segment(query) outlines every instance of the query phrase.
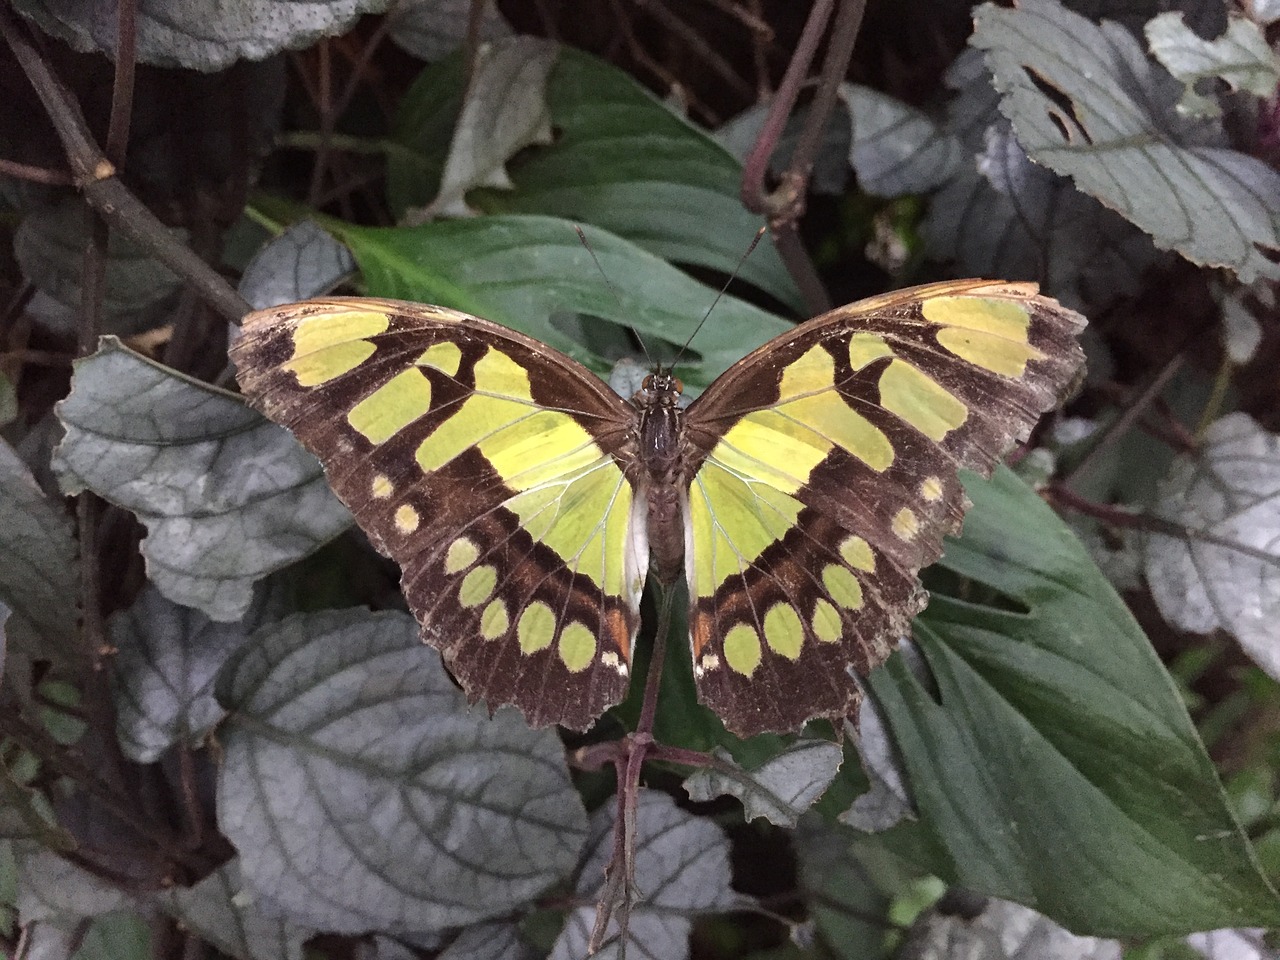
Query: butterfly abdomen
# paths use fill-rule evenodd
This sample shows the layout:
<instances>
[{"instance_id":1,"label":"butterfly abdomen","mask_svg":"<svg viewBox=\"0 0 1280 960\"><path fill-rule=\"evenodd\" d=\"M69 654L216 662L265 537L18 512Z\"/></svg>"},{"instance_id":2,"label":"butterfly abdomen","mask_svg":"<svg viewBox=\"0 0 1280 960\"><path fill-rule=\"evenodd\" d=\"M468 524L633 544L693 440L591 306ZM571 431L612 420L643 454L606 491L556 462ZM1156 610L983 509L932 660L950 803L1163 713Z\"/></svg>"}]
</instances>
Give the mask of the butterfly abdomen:
<instances>
[{"instance_id":1,"label":"butterfly abdomen","mask_svg":"<svg viewBox=\"0 0 1280 960\"><path fill-rule=\"evenodd\" d=\"M636 487L646 500L651 571L663 586L677 582L684 572L684 526L681 491L687 490L690 476L695 465L689 462L683 428L683 413L678 405L681 391L680 382L670 375L657 374L646 378L644 388L631 400L639 411L636 440L640 456L634 467Z\"/></svg>"}]
</instances>

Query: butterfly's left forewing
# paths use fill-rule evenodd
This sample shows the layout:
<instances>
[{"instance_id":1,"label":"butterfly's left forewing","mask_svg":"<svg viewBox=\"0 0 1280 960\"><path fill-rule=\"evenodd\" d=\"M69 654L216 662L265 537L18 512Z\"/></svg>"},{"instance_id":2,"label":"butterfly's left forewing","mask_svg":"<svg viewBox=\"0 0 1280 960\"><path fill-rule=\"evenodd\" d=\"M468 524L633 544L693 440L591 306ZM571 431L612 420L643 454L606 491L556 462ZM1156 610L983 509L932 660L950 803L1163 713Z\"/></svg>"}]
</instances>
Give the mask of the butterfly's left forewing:
<instances>
[{"instance_id":1,"label":"butterfly's left forewing","mask_svg":"<svg viewBox=\"0 0 1280 960\"><path fill-rule=\"evenodd\" d=\"M633 411L588 370L544 345L492 323L447 309L392 301L334 298L260 311L246 318L243 336L232 349L243 390L270 418L288 428L322 461L331 485L378 549L400 564L405 596L422 625L424 639L438 648L472 700L515 704L535 726L556 723L582 730L626 692L647 558L644 521L623 468Z\"/></svg>"},{"instance_id":2,"label":"butterfly's left forewing","mask_svg":"<svg viewBox=\"0 0 1280 960\"><path fill-rule=\"evenodd\" d=\"M796 729L812 717L843 718L857 703L857 687L849 669L864 673L884 659L925 602L916 573L940 556L943 536L957 528L967 506L957 472L962 466L987 473L1014 440L1025 437L1041 413L1057 404L1074 383L1084 359L1075 338L1084 320L1026 284L956 281L905 290L845 307L808 322L757 350L716 381L686 412L686 437L702 458L688 490L686 549L694 671L700 697L738 734Z\"/></svg>"}]
</instances>

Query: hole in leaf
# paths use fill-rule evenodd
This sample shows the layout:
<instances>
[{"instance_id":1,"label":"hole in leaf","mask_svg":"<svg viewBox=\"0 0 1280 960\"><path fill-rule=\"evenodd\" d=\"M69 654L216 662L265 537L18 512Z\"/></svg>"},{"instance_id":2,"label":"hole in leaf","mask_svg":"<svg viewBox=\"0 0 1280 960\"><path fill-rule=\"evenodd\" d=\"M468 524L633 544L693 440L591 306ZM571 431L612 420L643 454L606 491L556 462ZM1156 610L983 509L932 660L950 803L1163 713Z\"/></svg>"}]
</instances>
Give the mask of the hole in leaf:
<instances>
[{"instance_id":1,"label":"hole in leaf","mask_svg":"<svg viewBox=\"0 0 1280 960\"><path fill-rule=\"evenodd\" d=\"M1058 109L1047 111L1049 118L1056 126L1063 140L1067 142L1082 140L1092 146L1092 139L1086 130L1071 98L1065 93L1031 68L1023 66L1024 73L1040 93Z\"/></svg>"}]
</instances>

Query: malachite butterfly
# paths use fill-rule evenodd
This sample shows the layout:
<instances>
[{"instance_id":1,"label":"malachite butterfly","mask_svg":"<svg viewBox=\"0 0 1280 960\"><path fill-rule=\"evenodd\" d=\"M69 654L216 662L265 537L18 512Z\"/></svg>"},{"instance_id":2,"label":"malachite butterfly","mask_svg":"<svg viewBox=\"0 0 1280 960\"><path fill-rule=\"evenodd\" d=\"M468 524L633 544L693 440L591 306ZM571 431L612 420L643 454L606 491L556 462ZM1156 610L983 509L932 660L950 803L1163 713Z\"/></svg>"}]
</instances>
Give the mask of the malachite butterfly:
<instances>
[{"instance_id":1,"label":"malachite butterfly","mask_svg":"<svg viewBox=\"0 0 1280 960\"><path fill-rule=\"evenodd\" d=\"M1084 358L1076 339L1085 320L1025 283L966 280L910 288L851 304L799 325L739 360L685 410L678 405L680 382L669 372L656 372L631 400L621 398L587 368L542 343L487 320L441 307L377 299L327 298L251 313L232 352L245 395L320 458L334 489L378 549L400 564L405 595L423 630L472 699L517 706L532 724L584 729L628 691L645 576L689 583L690 654L699 696L738 734L795 730L813 717L843 718L857 705L854 671L865 674L884 659L926 601L916 574L941 555L943 536L957 529L967 505L956 471L963 467L989 474L998 459L1077 384Z\"/></svg>"}]
</instances>

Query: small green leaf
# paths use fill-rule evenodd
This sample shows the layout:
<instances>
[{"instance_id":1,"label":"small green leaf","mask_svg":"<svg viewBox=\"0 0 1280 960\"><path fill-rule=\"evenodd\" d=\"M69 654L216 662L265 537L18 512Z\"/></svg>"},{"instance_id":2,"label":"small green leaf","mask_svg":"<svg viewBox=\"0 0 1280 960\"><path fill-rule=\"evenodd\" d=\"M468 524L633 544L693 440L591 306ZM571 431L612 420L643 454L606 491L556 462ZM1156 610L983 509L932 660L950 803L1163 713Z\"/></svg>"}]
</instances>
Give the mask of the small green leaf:
<instances>
[{"instance_id":1,"label":"small green leaf","mask_svg":"<svg viewBox=\"0 0 1280 960\"><path fill-rule=\"evenodd\" d=\"M216 621L240 620L251 604L253 582L296 561L340 534L352 520L328 488L319 465L284 429L270 423L231 394L185 377L126 349L108 336L98 353L76 362L71 395L56 407L67 434L54 453L53 469L68 493L88 489L136 514L149 530L141 546L150 579L169 600L201 610Z\"/></svg>"},{"instance_id":2,"label":"small green leaf","mask_svg":"<svg viewBox=\"0 0 1280 960\"><path fill-rule=\"evenodd\" d=\"M390 38L400 47L423 61L434 62L460 47L467 38L470 16L474 5L473 0L417 0L417 2L399 2L390 5L385 17L385 21ZM482 41L493 41L511 35L512 29L497 8L495 0L484 0L477 38Z\"/></svg>"},{"instance_id":3,"label":"small green leaf","mask_svg":"<svg viewBox=\"0 0 1280 960\"><path fill-rule=\"evenodd\" d=\"M614 358L594 355L560 330L551 319L558 313L580 313L632 326L653 350L657 342L682 345L711 304L716 292L631 243L599 229L583 228L592 250L613 287L609 287L568 221L539 216L493 216L475 219L434 222L413 228L367 228L330 224L352 248L363 270L368 294L438 304L472 313L517 329L555 347L606 375ZM790 328L782 319L732 297L724 297L690 348L703 362L681 369L687 381L704 384L740 357L744 351Z\"/></svg>"},{"instance_id":4,"label":"small green leaf","mask_svg":"<svg viewBox=\"0 0 1280 960\"><path fill-rule=\"evenodd\" d=\"M174 4L163 4L139 10L135 26L138 62L160 66L189 68L209 73L229 68L239 60L263 60L287 50L303 50L325 37L343 35L363 14L383 12L389 0L345 0L335 3L292 3L282 6L272 0L242 0L233 4L220 0L187 0ZM118 48L114 22L103 21L88 7L37 0L20 0L14 5L26 16L35 20L44 30L65 41L77 51L113 55Z\"/></svg>"},{"instance_id":5,"label":"small green leaf","mask_svg":"<svg viewBox=\"0 0 1280 960\"><path fill-rule=\"evenodd\" d=\"M853 831L832 826L814 815L802 820L794 836L801 888L809 901L811 917L831 955L839 960L882 960L892 954L886 935L892 896L907 885L897 871L883 866L884 856L870 857L858 846L860 839Z\"/></svg>"},{"instance_id":6,"label":"small green leaf","mask_svg":"<svg viewBox=\"0 0 1280 960\"><path fill-rule=\"evenodd\" d=\"M472 65L465 100L459 113L441 176L439 192L420 216L409 215L411 222L441 216L467 216L475 213L465 202L465 193L477 187L513 188L504 165L521 149L536 144L547 144L553 141L546 86L560 48L552 41L531 37L515 37L481 47Z\"/></svg>"},{"instance_id":7,"label":"small green leaf","mask_svg":"<svg viewBox=\"0 0 1280 960\"><path fill-rule=\"evenodd\" d=\"M266 909L316 929L349 933L378 930L394 935L459 926L506 914L570 872L586 835L586 815L569 779L561 744L553 732L531 730L510 710L489 719L482 708L470 710L434 652L421 645L416 624L407 614L352 610L295 616L260 631L224 669L218 683L219 699L231 713L219 733L225 756L218 783L218 817L224 833L238 849L244 882Z\"/></svg>"},{"instance_id":8,"label":"small green leaf","mask_svg":"<svg viewBox=\"0 0 1280 960\"><path fill-rule=\"evenodd\" d=\"M243 887L238 861L233 860L190 888L176 888L157 895L157 901L164 910L180 921L183 927L195 933L223 953L241 960L301 960L303 943L312 933L285 920L265 915L255 906Z\"/></svg>"},{"instance_id":9,"label":"small green leaf","mask_svg":"<svg viewBox=\"0 0 1280 960\"><path fill-rule=\"evenodd\" d=\"M260 249L245 267L238 288L239 292L256 310L318 296L332 290L355 270L355 262L350 252L313 221L304 219L294 223Z\"/></svg>"},{"instance_id":10,"label":"small green leaf","mask_svg":"<svg viewBox=\"0 0 1280 960\"><path fill-rule=\"evenodd\" d=\"M444 951L437 956L436 960L538 960L540 954L520 939L518 928L513 923L488 923L474 925L465 929Z\"/></svg>"},{"instance_id":11,"label":"small green leaf","mask_svg":"<svg viewBox=\"0 0 1280 960\"><path fill-rule=\"evenodd\" d=\"M117 736L126 755L141 763L155 762L173 743L199 741L225 714L213 696L213 684L217 671L262 620L265 602L260 600L240 622L216 624L197 611L168 601L153 586L148 586L129 609L112 616L106 625L109 639L118 652L113 662Z\"/></svg>"},{"instance_id":12,"label":"small green leaf","mask_svg":"<svg viewBox=\"0 0 1280 960\"><path fill-rule=\"evenodd\" d=\"M1146 23L1145 32L1152 54L1186 87L1177 109L1191 116L1219 116L1222 111L1217 99L1196 92L1196 85L1203 81L1224 80L1233 90L1249 92L1259 97L1272 97L1280 80L1280 60L1272 50L1258 25L1241 17L1231 17L1226 31L1214 41L1204 40L1186 25L1180 12L1165 12Z\"/></svg>"},{"instance_id":13,"label":"small green leaf","mask_svg":"<svg viewBox=\"0 0 1280 960\"><path fill-rule=\"evenodd\" d=\"M156 955L152 948L152 930L146 919L138 913L131 911L118 911L95 919L89 926L77 950L71 955L70 960L150 960Z\"/></svg>"},{"instance_id":14,"label":"small green leaf","mask_svg":"<svg viewBox=\"0 0 1280 960\"><path fill-rule=\"evenodd\" d=\"M1181 85L1148 61L1131 33L1114 23L1095 24L1053 0L1024 0L1014 9L987 3L977 9L971 44L986 51L986 62L1002 95L1001 109L1013 123L1018 140L1033 159L1074 180L1077 187L1100 200L1150 234L1159 248L1173 249L1195 263L1232 269L1245 284L1260 276L1280 278L1280 264L1267 254L1280 250L1280 175L1257 158L1221 146L1222 136L1203 124L1190 124L1173 109Z\"/></svg>"},{"instance_id":15,"label":"small green leaf","mask_svg":"<svg viewBox=\"0 0 1280 960\"><path fill-rule=\"evenodd\" d=\"M131 906L134 900L125 892L50 851L35 848L30 844L19 856L19 888L17 905L21 922L25 924L40 920L64 921L68 918L93 917Z\"/></svg>"},{"instance_id":16,"label":"small green leaf","mask_svg":"<svg viewBox=\"0 0 1280 960\"><path fill-rule=\"evenodd\" d=\"M714 755L724 767L704 767L685 780L684 786L692 801L705 802L727 793L741 800L747 821L762 817L777 826L794 827L798 818L816 802L835 778L842 760L842 748L836 743L815 739L800 739L750 772L733 763L731 755L722 748L716 748Z\"/></svg>"},{"instance_id":17,"label":"small green leaf","mask_svg":"<svg viewBox=\"0 0 1280 960\"><path fill-rule=\"evenodd\" d=\"M29 471L9 445L0 439L0 552L6 559L0 566L0 599L11 613L3 629L7 644L0 665L10 658L51 659L64 665L77 662L79 575L77 549L70 522L63 504L49 502Z\"/></svg>"},{"instance_id":18,"label":"small green leaf","mask_svg":"<svg viewBox=\"0 0 1280 960\"><path fill-rule=\"evenodd\" d=\"M668 795L652 790L642 790L637 800L635 850L635 888L644 895L631 907L625 955L660 957L668 960L688 958L692 917L699 913L742 909L751 902L730 889L729 840L715 824L679 809ZM609 803L593 814L587 855L580 869L576 892L584 901L593 902L600 895L604 882L604 868L613 855L616 804ZM550 955L550 960L577 960L585 955L595 918L595 906L573 909ZM616 913L607 931L606 947L598 956L620 956Z\"/></svg>"},{"instance_id":19,"label":"small green leaf","mask_svg":"<svg viewBox=\"0 0 1280 960\"><path fill-rule=\"evenodd\" d=\"M856 84L842 83L837 94L849 113L852 133L849 146L848 161L857 174L859 187L875 196L894 197L909 193L925 193L937 188L955 174L962 162L963 150L958 139L944 132L923 112L884 93Z\"/></svg>"},{"instance_id":20,"label":"small green leaf","mask_svg":"<svg viewBox=\"0 0 1280 960\"><path fill-rule=\"evenodd\" d=\"M1250 415L1236 411L1214 422L1205 432L1200 449L1193 455L1180 455L1158 488L1151 512L1188 532L1181 538L1151 531L1145 539L1145 573L1154 600L1165 618L1183 630L1205 633L1222 628L1235 636L1248 655L1271 676L1280 679L1280 646L1277 642L1277 625L1280 621L1280 493L1276 480L1280 473L1280 436L1263 429Z\"/></svg>"},{"instance_id":21,"label":"small green leaf","mask_svg":"<svg viewBox=\"0 0 1280 960\"><path fill-rule=\"evenodd\" d=\"M1140 935L1280 922L1280 902L1262 875L1173 684L1128 611L1060 520L1009 472L1001 469L992 481L965 483L974 504L961 539L949 543L941 565L1003 596L999 607L935 596L915 630L938 691L932 696L896 655L868 680L894 735L924 827L942 852L928 867L951 883L1030 906L1080 934Z\"/></svg>"}]
</instances>

